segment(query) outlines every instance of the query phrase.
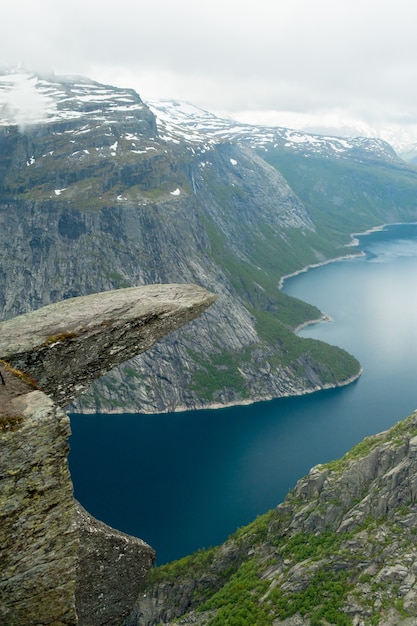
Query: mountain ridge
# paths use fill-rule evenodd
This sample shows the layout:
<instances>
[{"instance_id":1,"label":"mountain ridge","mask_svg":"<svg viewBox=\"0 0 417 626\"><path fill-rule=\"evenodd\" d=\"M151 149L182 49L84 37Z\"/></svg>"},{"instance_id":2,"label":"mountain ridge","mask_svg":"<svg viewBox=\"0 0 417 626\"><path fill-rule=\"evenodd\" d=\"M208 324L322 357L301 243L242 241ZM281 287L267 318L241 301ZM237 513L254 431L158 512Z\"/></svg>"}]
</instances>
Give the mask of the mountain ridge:
<instances>
[{"instance_id":1,"label":"mountain ridge","mask_svg":"<svg viewBox=\"0 0 417 626\"><path fill-rule=\"evenodd\" d=\"M380 138L356 136L352 137L335 136L276 126L257 126L253 124L247 124L226 118L222 118L190 104L172 100L152 101L148 103L151 109L156 115L161 134L174 138L185 138L189 141L202 142L204 137L209 138L213 141L243 141L248 143L254 148L267 150L269 146L291 146L293 150L302 152L306 144L313 153L326 155L331 152L332 156L341 158L357 149L365 149L386 159L395 158L395 154L388 142Z\"/></svg>"}]
</instances>

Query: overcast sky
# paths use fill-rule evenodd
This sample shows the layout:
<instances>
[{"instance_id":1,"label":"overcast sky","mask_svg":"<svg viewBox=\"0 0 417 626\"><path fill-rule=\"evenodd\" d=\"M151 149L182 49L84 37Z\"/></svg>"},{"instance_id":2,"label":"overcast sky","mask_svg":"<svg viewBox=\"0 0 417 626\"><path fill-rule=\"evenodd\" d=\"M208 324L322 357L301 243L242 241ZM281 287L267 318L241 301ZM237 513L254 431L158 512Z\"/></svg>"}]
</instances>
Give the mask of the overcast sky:
<instances>
[{"instance_id":1,"label":"overcast sky","mask_svg":"<svg viewBox=\"0 0 417 626\"><path fill-rule=\"evenodd\" d=\"M15 65L19 63L34 69L52 70L57 74L81 74L99 81L136 89L144 101L164 98L185 100L211 111L232 115L237 113L264 112L265 120L270 111L322 114L329 111L354 116L376 124L417 122L417 3L412 0L255 0L47 0L4 0L1 11L0 63Z\"/></svg>"}]
</instances>

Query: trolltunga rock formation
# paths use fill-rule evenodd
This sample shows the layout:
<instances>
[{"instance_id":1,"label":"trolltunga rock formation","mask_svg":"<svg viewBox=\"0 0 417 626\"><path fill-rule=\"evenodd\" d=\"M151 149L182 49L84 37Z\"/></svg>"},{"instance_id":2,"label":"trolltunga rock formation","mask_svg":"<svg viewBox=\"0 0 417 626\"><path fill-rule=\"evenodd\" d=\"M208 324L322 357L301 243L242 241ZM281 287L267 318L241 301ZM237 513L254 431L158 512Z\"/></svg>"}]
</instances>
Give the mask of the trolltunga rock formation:
<instances>
[{"instance_id":1,"label":"trolltunga rock formation","mask_svg":"<svg viewBox=\"0 0 417 626\"><path fill-rule=\"evenodd\" d=\"M149 349L159 339L194 319L214 301L217 297L197 285L169 284L128 288L70 299L50 305L4 322L0 324L0 357L34 377L42 390L62 407L86 390L91 382L119 364Z\"/></svg>"},{"instance_id":2,"label":"trolltunga rock formation","mask_svg":"<svg viewBox=\"0 0 417 626\"><path fill-rule=\"evenodd\" d=\"M0 324L0 447L0 626L82 625L89 626L121 623L129 611L137 589L153 562L155 555L153 549L139 539L121 533L92 518L74 499L67 459L70 428L69 419L61 407L85 390L91 381L118 364L147 349L159 339L196 317L216 299L214 295L195 285L153 285L145 287L131 288L76 298L46 307Z\"/></svg>"}]
</instances>

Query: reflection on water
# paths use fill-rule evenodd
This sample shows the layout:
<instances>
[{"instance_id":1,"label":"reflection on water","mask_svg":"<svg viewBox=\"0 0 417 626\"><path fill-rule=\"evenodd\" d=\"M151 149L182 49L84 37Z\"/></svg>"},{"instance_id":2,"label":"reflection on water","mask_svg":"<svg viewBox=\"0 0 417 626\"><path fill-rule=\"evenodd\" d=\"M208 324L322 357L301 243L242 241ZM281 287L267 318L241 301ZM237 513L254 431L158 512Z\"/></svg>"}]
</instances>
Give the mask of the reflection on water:
<instances>
[{"instance_id":1,"label":"reflection on water","mask_svg":"<svg viewBox=\"0 0 417 626\"><path fill-rule=\"evenodd\" d=\"M231 532L282 501L289 489L315 464L337 458L365 436L385 429L417 408L417 289L417 225L392 227L357 238L367 255L326 265L285 281L285 292L315 304L335 321L306 327L300 334L321 339L340 346L355 354L365 369L362 377L350 386L298 398L290 398L219 410L153 415L116 415L72 416L71 467L76 496L95 516L120 529L145 539L157 550L158 563L183 556L199 548L219 544Z\"/></svg>"}]
</instances>

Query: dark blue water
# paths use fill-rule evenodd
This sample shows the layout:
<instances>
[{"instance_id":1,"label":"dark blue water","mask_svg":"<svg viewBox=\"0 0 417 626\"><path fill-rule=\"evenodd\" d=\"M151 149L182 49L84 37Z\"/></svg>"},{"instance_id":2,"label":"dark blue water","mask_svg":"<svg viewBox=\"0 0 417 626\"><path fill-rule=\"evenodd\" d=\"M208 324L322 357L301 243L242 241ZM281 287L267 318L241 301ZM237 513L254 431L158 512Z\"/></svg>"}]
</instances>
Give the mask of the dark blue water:
<instances>
[{"instance_id":1,"label":"dark blue water","mask_svg":"<svg viewBox=\"0 0 417 626\"><path fill-rule=\"evenodd\" d=\"M361 361L365 372L358 381L342 389L326 391L299 398L284 399L225 409L155 415L73 415L70 463L76 496L93 515L115 527L144 539L156 549L158 563L181 557L197 549L220 543L233 531L278 504L299 479L315 464L338 458L365 436L384 430L417 409L417 225L391 227L358 238L365 256L337 262L314 269L286 281L284 287L286 292L315 304L335 321L309 326L299 334L322 339L347 349Z\"/></svg>"}]
</instances>

